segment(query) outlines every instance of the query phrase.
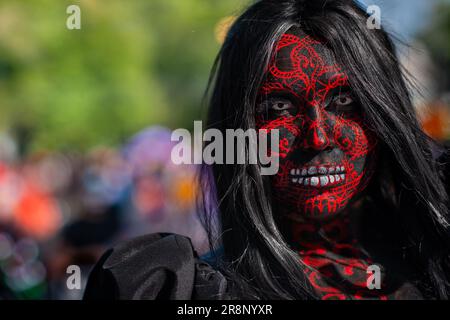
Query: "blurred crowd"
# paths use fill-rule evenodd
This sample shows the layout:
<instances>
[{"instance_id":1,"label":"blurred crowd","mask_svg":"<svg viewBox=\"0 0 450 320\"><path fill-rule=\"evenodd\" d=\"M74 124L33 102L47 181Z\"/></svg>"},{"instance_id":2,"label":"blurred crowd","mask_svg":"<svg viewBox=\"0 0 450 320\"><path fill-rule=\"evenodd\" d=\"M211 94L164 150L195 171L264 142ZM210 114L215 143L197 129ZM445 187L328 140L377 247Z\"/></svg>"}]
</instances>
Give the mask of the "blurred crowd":
<instances>
[{"instance_id":1,"label":"blurred crowd","mask_svg":"<svg viewBox=\"0 0 450 320\"><path fill-rule=\"evenodd\" d=\"M189 236L200 254L206 251L205 235L197 216L196 207L196 167L188 165L175 166L169 159L173 144L170 139L171 131L162 127L153 127L142 131L134 136L121 148L97 147L84 155L71 153L41 153L22 160L12 160L11 156L3 156L0 162L0 299L80 299L83 290L69 290L66 284L68 277L67 269L71 264L80 267L82 288L86 281L90 268L106 249L121 240L152 232L173 232ZM3 142L3 151L7 148Z\"/></svg>"}]
</instances>

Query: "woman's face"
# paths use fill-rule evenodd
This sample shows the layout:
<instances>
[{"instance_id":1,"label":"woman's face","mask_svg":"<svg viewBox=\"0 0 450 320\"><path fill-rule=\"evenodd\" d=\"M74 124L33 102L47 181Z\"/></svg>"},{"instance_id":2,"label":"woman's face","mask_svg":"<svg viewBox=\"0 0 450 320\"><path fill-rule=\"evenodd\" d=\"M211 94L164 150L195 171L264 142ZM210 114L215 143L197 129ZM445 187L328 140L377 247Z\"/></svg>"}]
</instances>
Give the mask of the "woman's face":
<instances>
[{"instance_id":1,"label":"woman's face","mask_svg":"<svg viewBox=\"0 0 450 320\"><path fill-rule=\"evenodd\" d=\"M272 188L277 207L291 215L300 215L305 218L321 219L331 217L342 211L366 186L372 174L376 141L374 134L365 126L360 107L353 97L348 85L347 76L336 63L329 49L320 42L299 31L296 35L288 33L283 35L277 44L275 57L269 65L265 81L261 87L256 119L257 129L279 129L280 139L279 153L280 157L280 170L272 179Z\"/></svg>"}]
</instances>

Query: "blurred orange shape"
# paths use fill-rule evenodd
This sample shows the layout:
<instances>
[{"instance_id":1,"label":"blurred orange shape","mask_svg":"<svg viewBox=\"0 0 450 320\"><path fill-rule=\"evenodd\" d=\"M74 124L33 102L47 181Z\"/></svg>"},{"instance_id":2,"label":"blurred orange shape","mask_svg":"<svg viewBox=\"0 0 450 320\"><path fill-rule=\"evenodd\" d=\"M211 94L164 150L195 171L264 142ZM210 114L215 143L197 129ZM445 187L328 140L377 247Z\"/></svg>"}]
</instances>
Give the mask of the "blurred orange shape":
<instances>
[{"instance_id":1,"label":"blurred orange shape","mask_svg":"<svg viewBox=\"0 0 450 320\"><path fill-rule=\"evenodd\" d=\"M27 235L39 240L43 240L47 239L56 233L61 225L62 219L60 211L56 202L53 198L43 192L38 188L28 184L23 191L22 195L16 206L14 214L14 221L18 228Z\"/></svg>"}]
</instances>

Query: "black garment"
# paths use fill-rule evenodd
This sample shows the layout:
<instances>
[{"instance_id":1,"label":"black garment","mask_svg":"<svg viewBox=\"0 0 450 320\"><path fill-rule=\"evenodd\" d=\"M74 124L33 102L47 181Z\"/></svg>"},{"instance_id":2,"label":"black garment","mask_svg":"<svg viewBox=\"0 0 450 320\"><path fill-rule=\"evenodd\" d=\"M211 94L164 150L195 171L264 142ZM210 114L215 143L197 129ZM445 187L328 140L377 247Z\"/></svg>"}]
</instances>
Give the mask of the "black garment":
<instances>
[{"instance_id":1,"label":"black garment","mask_svg":"<svg viewBox=\"0 0 450 320\"><path fill-rule=\"evenodd\" d=\"M191 300L226 299L227 281L221 273L199 258L193 247L189 238L174 234L157 233L139 237L121 244L114 248L107 251L95 266L90 275L83 299L87 300L98 299L113 299L136 300L158 299Z\"/></svg>"}]
</instances>

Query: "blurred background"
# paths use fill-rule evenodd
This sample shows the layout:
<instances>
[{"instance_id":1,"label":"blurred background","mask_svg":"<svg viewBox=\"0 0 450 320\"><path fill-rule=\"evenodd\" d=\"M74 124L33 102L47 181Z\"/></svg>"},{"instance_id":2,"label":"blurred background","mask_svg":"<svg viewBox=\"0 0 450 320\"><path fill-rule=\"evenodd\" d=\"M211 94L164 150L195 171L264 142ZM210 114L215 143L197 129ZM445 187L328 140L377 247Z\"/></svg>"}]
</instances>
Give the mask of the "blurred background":
<instances>
[{"instance_id":1,"label":"blurred background","mask_svg":"<svg viewBox=\"0 0 450 320\"><path fill-rule=\"evenodd\" d=\"M156 231L174 232L190 236L200 255L207 250L204 232L196 218L195 201L196 191L195 166L175 166L170 162L171 130L178 128L192 129L194 120L202 119L205 111L201 103L211 67L230 23L250 1L226 0L0 0L0 299L80 299L84 290L69 290L66 285L68 265L80 265L83 286L91 267L105 249L124 239ZM411 88L415 105L425 130L436 139L445 142L450 138L450 0L364 0L365 5L375 4L381 7L382 23L398 38L399 54L404 65L417 83L417 88ZM68 30L66 7L73 3L81 8L81 30Z\"/></svg>"}]
</instances>

